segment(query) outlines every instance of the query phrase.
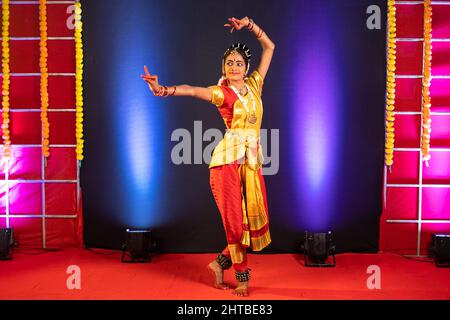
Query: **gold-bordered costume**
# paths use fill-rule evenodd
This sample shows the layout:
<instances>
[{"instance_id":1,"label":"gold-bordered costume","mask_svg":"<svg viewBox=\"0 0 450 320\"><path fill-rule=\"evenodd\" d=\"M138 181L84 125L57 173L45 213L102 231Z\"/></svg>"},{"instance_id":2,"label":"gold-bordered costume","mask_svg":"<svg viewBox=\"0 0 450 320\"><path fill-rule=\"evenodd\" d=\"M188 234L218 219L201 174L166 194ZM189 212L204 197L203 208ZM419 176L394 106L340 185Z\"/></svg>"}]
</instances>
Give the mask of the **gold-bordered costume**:
<instances>
[{"instance_id":1,"label":"gold-bordered costume","mask_svg":"<svg viewBox=\"0 0 450 320\"><path fill-rule=\"evenodd\" d=\"M250 246L253 251L259 251L270 244L269 220L266 191L262 174L263 155L260 143L260 130L263 113L263 107L261 97L263 84L263 80L258 72L254 71L249 77L245 79L245 83L251 91L240 97L246 102L247 108L232 89L227 86L211 86L211 102L218 107L226 126L227 130L224 137L215 148L209 166L211 175L210 179L212 191L221 214L225 229L228 245L224 253L230 255L234 265L246 260L245 248ZM253 111L253 100L255 105L256 122L252 124L248 119L250 115L249 111Z\"/></svg>"}]
</instances>

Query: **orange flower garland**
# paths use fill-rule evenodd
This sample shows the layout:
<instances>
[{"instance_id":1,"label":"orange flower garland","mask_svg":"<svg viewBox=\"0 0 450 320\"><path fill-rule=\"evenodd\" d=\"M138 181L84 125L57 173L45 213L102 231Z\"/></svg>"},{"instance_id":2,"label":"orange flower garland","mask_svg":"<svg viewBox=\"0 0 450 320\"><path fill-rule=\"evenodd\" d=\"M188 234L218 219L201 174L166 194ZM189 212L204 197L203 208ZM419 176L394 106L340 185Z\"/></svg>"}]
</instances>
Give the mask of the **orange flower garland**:
<instances>
[{"instance_id":1,"label":"orange flower garland","mask_svg":"<svg viewBox=\"0 0 450 320\"><path fill-rule=\"evenodd\" d=\"M83 53L82 38L81 3L77 2L75 5L75 35L76 57L76 133L76 137L77 143L76 150L77 158L80 162L84 158L83 153L83 147L84 143L83 136L83 89L82 85L83 73Z\"/></svg>"},{"instance_id":2,"label":"orange flower garland","mask_svg":"<svg viewBox=\"0 0 450 320\"><path fill-rule=\"evenodd\" d=\"M395 103L395 90L396 84L395 80L396 60L396 15L395 0L388 0L388 41L387 64L387 84L386 107L385 139L385 164L390 167L393 163L394 140L395 136L394 129L394 123L395 119L394 115Z\"/></svg>"},{"instance_id":3,"label":"orange flower garland","mask_svg":"<svg viewBox=\"0 0 450 320\"><path fill-rule=\"evenodd\" d=\"M47 111L49 106L48 85L48 72L47 63L48 59L47 36L47 6L46 0L40 0L39 7L40 19L40 59L41 81L40 85L41 97L41 112L42 134L42 149L44 157L49 157L50 153L49 142L49 132L50 128Z\"/></svg>"},{"instance_id":4,"label":"orange flower garland","mask_svg":"<svg viewBox=\"0 0 450 320\"><path fill-rule=\"evenodd\" d=\"M423 79L422 96L423 100L422 105L422 143L421 147L422 151L422 158L428 166L428 160L430 160L431 156L429 152L430 147L431 129L431 120L430 116L431 102L430 92L431 78L432 42L432 13L431 0L424 0L424 48Z\"/></svg>"},{"instance_id":5,"label":"orange flower garland","mask_svg":"<svg viewBox=\"0 0 450 320\"><path fill-rule=\"evenodd\" d=\"M10 12L9 7L10 3L9 0L3 0L2 3L2 71L3 75L2 92L2 135L4 147L4 155L5 159L9 159L11 151L11 144L9 126L10 121L9 116L9 111L10 103L9 99L10 79L10 67L9 32L9 24Z\"/></svg>"}]
</instances>

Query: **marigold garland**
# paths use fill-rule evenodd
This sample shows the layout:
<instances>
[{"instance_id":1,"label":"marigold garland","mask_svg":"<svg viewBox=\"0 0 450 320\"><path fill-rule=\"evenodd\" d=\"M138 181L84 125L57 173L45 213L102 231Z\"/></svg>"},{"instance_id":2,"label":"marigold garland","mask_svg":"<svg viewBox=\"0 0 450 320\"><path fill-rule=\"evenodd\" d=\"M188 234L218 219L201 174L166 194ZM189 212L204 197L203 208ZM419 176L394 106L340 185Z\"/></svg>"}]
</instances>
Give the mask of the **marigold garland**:
<instances>
[{"instance_id":1,"label":"marigold garland","mask_svg":"<svg viewBox=\"0 0 450 320\"><path fill-rule=\"evenodd\" d=\"M392 167L393 161L394 143L395 133L394 124L395 118L394 114L395 104L395 91L396 83L395 79L396 61L396 15L395 0L388 0L388 32L387 36L388 40L387 65L387 83L386 106L385 140L385 164Z\"/></svg>"},{"instance_id":2,"label":"marigold garland","mask_svg":"<svg viewBox=\"0 0 450 320\"><path fill-rule=\"evenodd\" d=\"M40 0L39 6L40 36L40 61L41 81L40 85L41 97L41 113L42 135L42 149L44 157L49 157L50 153L49 142L49 136L50 126L48 118L49 95L48 94L48 70L47 66L48 56L47 39L48 41L47 30L47 0Z\"/></svg>"},{"instance_id":3,"label":"marigold garland","mask_svg":"<svg viewBox=\"0 0 450 320\"><path fill-rule=\"evenodd\" d=\"M81 3L77 2L75 5L75 36L76 58L76 139L77 143L76 150L77 159L81 161L84 158L83 151L84 142L83 137L83 88L82 84L83 76L83 56L82 33L82 26L81 15L82 11L81 7Z\"/></svg>"},{"instance_id":4,"label":"marigold garland","mask_svg":"<svg viewBox=\"0 0 450 320\"><path fill-rule=\"evenodd\" d=\"M10 121L9 117L10 99L9 95L10 83L10 67L9 30L10 12L9 8L10 2L9 0L3 0L2 3L2 71L3 75L2 92L2 135L4 147L4 155L5 159L9 159L11 152L11 144L9 126Z\"/></svg>"},{"instance_id":5,"label":"marigold garland","mask_svg":"<svg viewBox=\"0 0 450 320\"><path fill-rule=\"evenodd\" d=\"M428 160L430 160L431 156L429 152L430 147L431 129L431 119L430 117L431 101L430 93L431 77L432 43L432 11L431 0L424 0L424 56L423 69L422 104L422 137L421 139L422 143L421 147L422 151L422 159L428 165Z\"/></svg>"}]
</instances>

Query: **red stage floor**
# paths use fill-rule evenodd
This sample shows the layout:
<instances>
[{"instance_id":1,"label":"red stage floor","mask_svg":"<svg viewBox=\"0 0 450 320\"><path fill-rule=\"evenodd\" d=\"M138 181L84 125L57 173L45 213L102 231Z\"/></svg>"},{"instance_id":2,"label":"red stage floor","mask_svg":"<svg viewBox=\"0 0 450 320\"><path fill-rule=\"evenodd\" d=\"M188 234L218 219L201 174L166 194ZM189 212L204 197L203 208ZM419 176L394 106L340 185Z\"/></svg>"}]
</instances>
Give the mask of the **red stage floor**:
<instances>
[{"instance_id":1,"label":"red stage floor","mask_svg":"<svg viewBox=\"0 0 450 320\"><path fill-rule=\"evenodd\" d=\"M23 250L15 253L12 261L0 261L0 299L128 299L183 300L212 299L216 300L229 299L285 300L310 299L450 299L450 269L436 268L433 262L419 261L392 254L345 254L337 255L337 266L333 268L304 268L302 257L292 254L248 255L252 272L250 298L235 298L230 291L222 291L212 288L210 276L206 271L206 264L214 258L216 254L167 254L158 256L149 264L125 264L120 261L120 252L103 250L63 249L65 250L35 254ZM66 283L68 277L67 268L72 265L79 266L81 273L80 281L81 289L68 290ZM379 266L381 273L381 289L367 289L367 279L372 275L367 272L367 268L372 265ZM232 272L225 275L225 279L233 282Z\"/></svg>"}]
</instances>

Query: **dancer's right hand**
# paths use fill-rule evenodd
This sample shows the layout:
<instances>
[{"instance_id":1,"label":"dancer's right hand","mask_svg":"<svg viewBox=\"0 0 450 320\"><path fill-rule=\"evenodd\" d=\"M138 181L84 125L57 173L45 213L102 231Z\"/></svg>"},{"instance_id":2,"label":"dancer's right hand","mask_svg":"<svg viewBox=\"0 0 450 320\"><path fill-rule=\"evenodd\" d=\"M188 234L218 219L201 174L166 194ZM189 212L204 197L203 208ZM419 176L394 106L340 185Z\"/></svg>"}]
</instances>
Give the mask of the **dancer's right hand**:
<instances>
[{"instance_id":1,"label":"dancer's right hand","mask_svg":"<svg viewBox=\"0 0 450 320\"><path fill-rule=\"evenodd\" d=\"M157 75L151 75L148 70L147 66L144 66L145 75L143 75L141 74L140 76L148 85L151 91L154 93L159 91L160 86L158 82L158 78Z\"/></svg>"}]
</instances>

